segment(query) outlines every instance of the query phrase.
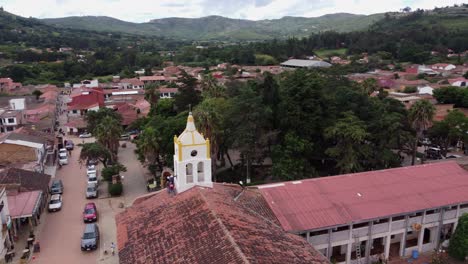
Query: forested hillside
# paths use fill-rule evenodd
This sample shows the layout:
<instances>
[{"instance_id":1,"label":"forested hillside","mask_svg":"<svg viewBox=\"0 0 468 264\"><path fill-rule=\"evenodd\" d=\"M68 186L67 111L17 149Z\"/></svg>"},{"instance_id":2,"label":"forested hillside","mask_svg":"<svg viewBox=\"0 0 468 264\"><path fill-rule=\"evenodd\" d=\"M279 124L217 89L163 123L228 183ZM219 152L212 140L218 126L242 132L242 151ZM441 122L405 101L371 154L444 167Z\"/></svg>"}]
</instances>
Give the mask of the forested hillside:
<instances>
[{"instance_id":1,"label":"forested hillside","mask_svg":"<svg viewBox=\"0 0 468 264\"><path fill-rule=\"evenodd\" d=\"M368 16L339 13L314 18L298 17L284 17L280 19L264 20L255 21L238 19L234 19L218 16L211 16L199 18L170 18L156 19L146 23L132 23L108 17L85 16L81 17L71 17L47 19L42 19L45 23L59 27L92 30L108 32L115 32L137 34L152 36L164 36L178 39L199 40L229 40L233 41L252 40L264 40L276 38L282 39L294 36L301 37L322 31L329 31L346 32L365 29L370 25L383 17L383 14L377 14Z\"/></svg>"}]
</instances>

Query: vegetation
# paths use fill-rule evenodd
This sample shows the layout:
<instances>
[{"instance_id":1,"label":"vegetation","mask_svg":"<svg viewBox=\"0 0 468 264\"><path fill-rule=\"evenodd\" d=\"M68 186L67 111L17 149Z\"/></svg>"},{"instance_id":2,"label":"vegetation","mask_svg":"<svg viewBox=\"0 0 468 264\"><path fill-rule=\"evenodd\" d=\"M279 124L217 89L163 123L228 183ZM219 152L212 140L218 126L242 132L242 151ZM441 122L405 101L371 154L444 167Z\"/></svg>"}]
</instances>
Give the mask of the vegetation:
<instances>
[{"instance_id":1,"label":"vegetation","mask_svg":"<svg viewBox=\"0 0 468 264\"><path fill-rule=\"evenodd\" d=\"M123 184L121 182L113 183L110 182L108 185L108 191L111 196L120 196L123 192Z\"/></svg>"},{"instance_id":2,"label":"vegetation","mask_svg":"<svg viewBox=\"0 0 468 264\"><path fill-rule=\"evenodd\" d=\"M468 256L468 214L464 214L459 218L457 227L450 241L449 245L449 249L448 251L450 256L461 261L465 260L465 257Z\"/></svg>"},{"instance_id":3,"label":"vegetation","mask_svg":"<svg viewBox=\"0 0 468 264\"><path fill-rule=\"evenodd\" d=\"M382 18L384 14L377 14L368 16L347 14L333 14L315 18L293 17L284 17L280 19L255 21L247 20L232 19L218 16L211 16L199 18L170 18L156 19L146 23L131 23L108 17L94 17L94 16L47 19L41 20L47 24L67 28L86 30L93 30L107 32L114 32L152 36L197 40L231 40L235 41L256 40L262 40L271 39L277 36L284 38L291 36L305 36L315 32L319 32L329 30L344 32L355 30L363 30L376 21Z\"/></svg>"},{"instance_id":4,"label":"vegetation","mask_svg":"<svg viewBox=\"0 0 468 264\"><path fill-rule=\"evenodd\" d=\"M85 118L87 122L87 131L92 133L96 138L98 143L106 149L110 152L109 160L114 163L117 159L117 155L119 146L119 140L121 135L123 131L121 125L120 126L122 117L116 112L111 109L107 108L101 108L97 111L87 111Z\"/></svg>"},{"instance_id":5,"label":"vegetation","mask_svg":"<svg viewBox=\"0 0 468 264\"><path fill-rule=\"evenodd\" d=\"M79 161L86 163L87 160L96 160L100 161L103 165L105 167L107 167L108 160L110 159L111 155L111 154L107 148L106 148L102 145L98 143L84 143L81 150L79 159L81 160Z\"/></svg>"},{"instance_id":6,"label":"vegetation","mask_svg":"<svg viewBox=\"0 0 468 264\"><path fill-rule=\"evenodd\" d=\"M372 83L358 84L325 71L313 71L297 70L293 72L286 72L276 77L266 74L261 80L245 82L230 81L225 85L218 84L215 78L205 77L202 82L203 91L199 104L195 101L190 102L198 130L210 139L211 145L213 171L225 165L225 160L229 161L232 169L237 168L229 155L229 150L239 151L240 161L238 175L258 183L267 178L275 180L290 180L349 172L355 172L400 166L400 153L411 154L416 137L416 130L411 127L408 112L402 104L394 99L386 98L384 93L378 97L369 97L369 91L376 89ZM145 122L137 121L142 133L136 141L140 160L156 171L161 171L163 165L172 164L173 144L173 137L183 131L187 115L186 109L175 107L175 100L161 98ZM262 165L265 158L271 158L273 163L271 170L262 169L263 175L258 175L255 168Z\"/></svg>"},{"instance_id":7,"label":"vegetation","mask_svg":"<svg viewBox=\"0 0 468 264\"><path fill-rule=\"evenodd\" d=\"M459 87L448 86L450 87L446 87L434 90L433 95L439 103L444 104L454 104L456 108L457 107L468 107L468 90L466 89L462 89Z\"/></svg>"},{"instance_id":8,"label":"vegetation","mask_svg":"<svg viewBox=\"0 0 468 264\"><path fill-rule=\"evenodd\" d=\"M103 179L106 181L110 182L112 181L112 177L116 175L120 175L121 172L126 172L127 170L125 166L119 163L106 167L104 167L101 174Z\"/></svg>"},{"instance_id":9,"label":"vegetation","mask_svg":"<svg viewBox=\"0 0 468 264\"><path fill-rule=\"evenodd\" d=\"M449 146L457 145L457 143L460 139L463 142L468 142L467 138L468 124L468 118L459 110L455 109L455 110L450 111L444 120L436 122L434 122L432 127L428 131L428 135L431 141L432 142L440 147L442 156L446 156Z\"/></svg>"},{"instance_id":10,"label":"vegetation","mask_svg":"<svg viewBox=\"0 0 468 264\"><path fill-rule=\"evenodd\" d=\"M418 141L422 140L423 132L427 130L432 122L433 118L435 114L435 107L427 100L420 100L415 102L411 107L409 111L409 119L413 128L416 132L416 141L413 145L412 165L414 165L417 151L417 146Z\"/></svg>"}]
</instances>

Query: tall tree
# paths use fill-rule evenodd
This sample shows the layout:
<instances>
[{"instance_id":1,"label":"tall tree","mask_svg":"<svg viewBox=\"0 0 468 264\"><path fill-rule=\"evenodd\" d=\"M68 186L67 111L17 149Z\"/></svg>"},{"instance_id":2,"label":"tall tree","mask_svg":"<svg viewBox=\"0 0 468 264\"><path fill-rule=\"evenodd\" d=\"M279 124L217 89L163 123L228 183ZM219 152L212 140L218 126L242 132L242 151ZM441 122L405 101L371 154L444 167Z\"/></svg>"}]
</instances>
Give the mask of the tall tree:
<instances>
[{"instance_id":1,"label":"tall tree","mask_svg":"<svg viewBox=\"0 0 468 264\"><path fill-rule=\"evenodd\" d=\"M144 88L145 92L145 100L149 102L150 104L150 113L154 113L152 112L156 111L156 107L160 98L158 87L156 84L149 84L144 86L146 87Z\"/></svg>"},{"instance_id":2,"label":"tall tree","mask_svg":"<svg viewBox=\"0 0 468 264\"><path fill-rule=\"evenodd\" d=\"M189 106L194 107L200 102L200 93L196 90L197 80L193 77L189 75L184 71L182 73L181 82L184 84L178 89L178 93L175 96L175 104L176 108L179 113L188 110Z\"/></svg>"},{"instance_id":3,"label":"tall tree","mask_svg":"<svg viewBox=\"0 0 468 264\"><path fill-rule=\"evenodd\" d=\"M369 135L366 131L365 123L358 118L351 112L345 112L342 118L338 119L334 125L325 130L325 138L332 140L334 142L334 146L327 149L325 153L336 160L336 167L339 169L340 173L349 173L363 171L362 161L366 159L369 153L371 147L365 142Z\"/></svg>"},{"instance_id":4,"label":"tall tree","mask_svg":"<svg viewBox=\"0 0 468 264\"><path fill-rule=\"evenodd\" d=\"M103 165L105 167L107 167L107 161L111 158L111 154L107 148L100 144L96 142L92 143L83 143L79 158L81 162L86 162L87 160L91 160L95 159L100 161Z\"/></svg>"},{"instance_id":5,"label":"tall tree","mask_svg":"<svg viewBox=\"0 0 468 264\"><path fill-rule=\"evenodd\" d=\"M85 119L87 122L87 131L93 134L93 135L96 134L96 128L106 117L110 117L120 123L122 119L121 115L117 112L112 109L108 108L101 108L97 111L88 111L86 114Z\"/></svg>"},{"instance_id":6,"label":"tall tree","mask_svg":"<svg viewBox=\"0 0 468 264\"><path fill-rule=\"evenodd\" d=\"M119 145L119 140L123 130L121 125L119 121L111 116L105 116L102 120L95 128L95 136L98 142L108 149L111 154L111 160L116 161Z\"/></svg>"},{"instance_id":7,"label":"tall tree","mask_svg":"<svg viewBox=\"0 0 468 264\"><path fill-rule=\"evenodd\" d=\"M449 255L461 261L465 260L466 256L468 256L468 214L464 214L459 218L457 227L450 241L449 246Z\"/></svg>"},{"instance_id":8,"label":"tall tree","mask_svg":"<svg viewBox=\"0 0 468 264\"><path fill-rule=\"evenodd\" d=\"M423 132L427 130L432 123L433 118L435 114L435 107L427 100L420 100L411 106L409 113L409 119L411 123L413 128L416 132L416 137L415 142L413 147L412 164L413 166L415 163L415 157L416 157L418 141L423 138Z\"/></svg>"}]
</instances>

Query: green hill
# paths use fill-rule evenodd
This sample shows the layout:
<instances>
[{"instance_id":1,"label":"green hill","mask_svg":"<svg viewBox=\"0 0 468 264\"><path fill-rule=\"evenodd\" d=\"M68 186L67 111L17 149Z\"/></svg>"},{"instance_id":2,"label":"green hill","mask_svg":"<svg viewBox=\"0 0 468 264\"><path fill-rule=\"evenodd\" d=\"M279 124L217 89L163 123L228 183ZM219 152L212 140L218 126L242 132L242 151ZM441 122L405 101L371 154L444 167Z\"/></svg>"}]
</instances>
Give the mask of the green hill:
<instances>
[{"instance_id":1,"label":"green hill","mask_svg":"<svg viewBox=\"0 0 468 264\"><path fill-rule=\"evenodd\" d=\"M211 16L199 18L170 18L156 19L146 23L132 23L108 17L85 16L81 17L71 17L47 19L42 19L42 21L50 25L67 28L112 32L116 32L155 36L162 36L180 39L199 40L261 40L277 38L284 38L292 36L302 37L317 32L334 30L332 31L346 32L365 29L378 20L383 18L383 14L378 14L367 16L342 13L337 13L314 18L296 17L284 17L280 19L264 20L255 21L229 18L218 16Z\"/></svg>"}]
</instances>

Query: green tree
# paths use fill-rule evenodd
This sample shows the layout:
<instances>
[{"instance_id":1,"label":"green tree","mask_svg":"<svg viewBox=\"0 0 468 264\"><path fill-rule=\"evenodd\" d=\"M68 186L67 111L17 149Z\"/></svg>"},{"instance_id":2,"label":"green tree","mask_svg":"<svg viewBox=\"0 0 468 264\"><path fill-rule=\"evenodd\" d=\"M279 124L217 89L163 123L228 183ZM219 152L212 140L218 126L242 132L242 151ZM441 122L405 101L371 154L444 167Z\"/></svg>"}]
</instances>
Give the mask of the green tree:
<instances>
[{"instance_id":1,"label":"green tree","mask_svg":"<svg viewBox=\"0 0 468 264\"><path fill-rule=\"evenodd\" d=\"M178 112L182 112L188 110L189 106L194 107L200 102L200 93L196 89L197 80L193 77L189 75L185 72L182 72L181 82L184 84L179 88L178 93L174 96L175 101L175 105Z\"/></svg>"},{"instance_id":2,"label":"green tree","mask_svg":"<svg viewBox=\"0 0 468 264\"><path fill-rule=\"evenodd\" d=\"M450 240L449 247L448 251L449 255L461 261L465 260L465 257L468 256L468 214L464 214L459 218L457 227L453 235Z\"/></svg>"},{"instance_id":3,"label":"green tree","mask_svg":"<svg viewBox=\"0 0 468 264\"><path fill-rule=\"evenodd\" d=\"M448 148L451 144L456 144L458 140L465 141L466 137L466 133L468 130L468 118L459 110L455 109L455 110L450 111L444 120L438 122L434 122L433 126L428 130L428 134L432 142L440 146L441 148L442 155L446 156Z\"/></svg>"},{"instance_id":4,"label":"green tree","mask_svg":"<svg viewBox=\"0 0 468 264\"><path fill-rule=\"evenodd\" d=\"M42 91L38 90L34 90L32 93L32 96L33 94L36 98L36 100L39 100L40 96L43 94Z\"/></svg>"},{"instance_id":5,"label":"green tree","mask_svg":"<svg viewBox=\"0 0 468 264\"><path fill-rule=\"evenodd\" d=\"M222 85L218 84L217 80L210 74L208 74L203 76L203 79L201 85L202 91L202 96L205 98L212 98L225 97L226 95L226 88Z\"/></svg>"},{"instance_id":6,"label":"green tree","mask_svg":"<svg viewBox=\"0 0 468 264\"><path fill-rule=\"evenodd\" d=\"M369 79L365 79L361 84L361 85L363 92L369 95L370 95L375 91L377 91L379 87L378 86L377 80L373 78L367 78Z\"/></svg>"},{"instance_id":7,"label":"green tree","mask_svg":"<svg viewBox=\"0 0 468 264\"><path fill-rule=\"evenodd\" d=\"M156 129L152 126L146 126L140 134L138 138L135 142L137 147L137 151L136 152L141 163L145 164L146 163L151 167L157 166L158 170L162 172L163 166L161 159L161 137ZM154 178L157 175L154 173Z\"/></svg>"},{"instance_id":8,"label":"green tree","mask_svg":"<svg viewBox=\"0 0 468 264\"><path fill-rule=\"evenodd\" d=\"M285 135L284 144L273 146L272 156L273 166L272 171L274 179L283 180L295 180L305 178L309 178L317 175L315 170L306 157L313 154L313 143L312 143L293 134L293 132L290 132Z\"/></svg>"},{"instance_id":9,"label":"green tree","mask_svg":"<svg viewBox=\"0 0 468 264\"><path fill-rule=\"evenodd\" d=\"M118 152L119 144L119 140L121 135L123 131L120 122L112 116L107 116L102 119L102 121L96 126L94 135L99 143L108 149L111 154L111 161L116 161Z\"/></svg>"},{"instance_id":10,"label":"green tree","mask_svg":"<svg viewBox=\"0 0 468 264\"><path fill-rule=\"evenodd\" d=\"M147 84L144 89L145 91L145 100L149 102L150 104L150 113L153 113L155 110L156 112L156 107L160 98L159 89L159 87L155 84Z\"/></svg>"},{"instance_id":11,"label":"green tree","mask_svg":"<svg viewBox=\"0 0 468 264\"><path fill-rule=\"evenodd\" d=\"M97 133L96 128L106 117L110 117L115 120L120 124L122 118L120 114L112 109L108 108L101 108L97 111L88 111L85 116L85 120L87 121L87 131L93 134L94 136Z\"/></svg>"},{"instance_id":12,"label":"green tree","mask_svg":"<svg viewBox=\"0 0 468 264\"><path fill-rule=\"evenodd\" d=\"M361 160L363 160L367 157L369 150L369 146L364 142L369 135L366 131L365 123L358 118L351 112L345 112L342 118L337 120L335 124L325 130L325 138L332 140L335 146L331 147L326 150L326 154L335 159L337 163L336 167L339 169L340 173L349 173L362 171Z\"/></svg>"},{"instance_id":13,"label":"green tree","mask_svg":"<svg viewBox=\"0 0 468 264\"><path fill-rule=\"evenodd\" d=\"M229 106L229 101L224 98L220 97L213 97L211 98L205 98L194 110L194 116L196 123L198 131L204 134L204 136L210 140L211 150L212 167L213 171L213 175L216 175L217 161L223 158L220 154L220 147L222 143L225 136L225 119Z\"/></svg>"},{"instance_id":14,"label":"green tree","mask_svg":"<svg viewBox=\"0 0 468 264\"><path fill-rule=\"evenodd\" d=\"M120 163L117 163L110 166L103 168L101 173L102 177L105 181L111 182L112 180L112 176L116 175L120 175L121 172L126 172L127 170L127 169L124 165Z\"/></svg>"},{"instance_id":15,"label":"green tree","mask_svg":"<svg viewBox=\"0 0 468 264\"><path fill-rule=\"evenodd\" d=\"M80 162L85 162L85 164L87 160L99 160L103 165L105 168L107 165L107 161L111 158L111 154L107 148L100 144L95 142L96 143L84 143L81 150L79 160L80 158Z\"/></svg>"},{"instance_id":16,"label":"green tree","mask_svg":"<svg viewBox=\"0 0 468 264\"><path fill-rule=\"evenodd\" d=\"M416 132L416 137L415 142L413 147L412 164L413 165L415 164L415 160L417 149L417 142L423 137L423 132L427 130L432 121L435 114L435 107L427 100L419 100L414 103L411 107L409 111L409 119L411 124L413 128Z\"/></svg>"}]
</instances>

